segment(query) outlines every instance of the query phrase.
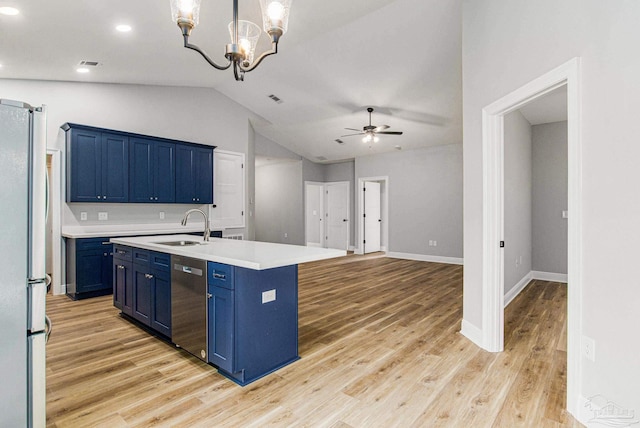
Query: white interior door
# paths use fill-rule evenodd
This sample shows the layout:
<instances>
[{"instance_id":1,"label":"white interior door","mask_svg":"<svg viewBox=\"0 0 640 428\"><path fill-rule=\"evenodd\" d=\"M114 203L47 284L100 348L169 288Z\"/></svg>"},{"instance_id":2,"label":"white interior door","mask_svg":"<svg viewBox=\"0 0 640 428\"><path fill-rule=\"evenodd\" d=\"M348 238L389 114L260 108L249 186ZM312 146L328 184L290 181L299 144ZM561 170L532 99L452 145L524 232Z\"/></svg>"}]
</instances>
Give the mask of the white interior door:
<instances>
[{"instance_id":1,"label":"white interior door","mask_svg":"<svg viewBox=\"0 0 640 428\"><path fill-rule=\"evenodd\" d=\"M241 228L245 226L244 215L244 154L217 150L214 153L214 198L215 208L210 206L210 216L213 227L222 229L229 228Z\"/></svg>"},{"instance_id":2,"label":"white interior door","mask_svg":"<svg viewBox=\"0 0 640 428\"><path fill-rule=\"evenodd\" d=\"M324 184L305 183L305 212L306 246L324 247L324 223L323 219L324 207Z\"/></svg>"},{"instance_id":3,"label":"white interior door","mask_svg":"<svg viewBox=\"0 0 640 428\"><path fill-rule=\"evenodd\" d=\"M376 252L381 250L381 188L380 183L374 182L364 182L364 253Z\"/></svg>"},{"instance_id":4,"label":"white interior door","mask_svg":"<svg viewBox=\"0 0 640 428\"><path fill-rule=\"evenodd\" d=\"M348 250L349 230L349 189L347 181L346 182L330 183L326 184L326 245L329 248Z\"/></svg>"}]
</instances>

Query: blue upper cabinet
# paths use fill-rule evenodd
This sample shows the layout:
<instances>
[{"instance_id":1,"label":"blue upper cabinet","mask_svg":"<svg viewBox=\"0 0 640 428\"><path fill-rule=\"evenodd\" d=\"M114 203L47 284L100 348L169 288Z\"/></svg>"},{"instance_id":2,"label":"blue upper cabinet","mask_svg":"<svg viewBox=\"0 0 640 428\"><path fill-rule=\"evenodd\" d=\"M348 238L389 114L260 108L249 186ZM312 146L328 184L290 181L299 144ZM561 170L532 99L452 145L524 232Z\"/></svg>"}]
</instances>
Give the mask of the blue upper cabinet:
<instances>
[{"instance_id":1,"label":"blue upper cabinet","mask_svg":"<svg viewBox=\"0 0 640 428\"><path fill-rule=\"evenodd\" d=\"M67 193L69 202L128 202L128 189L129 137L120 134L101 132L96 130L77 128L68 128L67 133L68 144L67 155L67 161L69 165L67 180Z\"/></svg>"},{"instance_id":2,"label":"blue upper cabinet","mask_svg":"<svg viewBox=\"0 0 640 428\"><path fill-rule=\"evenodd\" d=\"M128 172L129 174L129 151L128 146L129 142L129 138L125 136L117 134L102 133L102 189L103 191L102 200L108 202L114 202L121 203L129 201L128 189L129 183Z\"/></svg>"},{"instance_id":3,"label":"blue upper cabinet","mask_svg":"<svg viewBox=\"0 0 640 428\"><path fill-rule=\"evenodd\" d=\"M67 145L67 202L162 203L213 204L213 147L167 139L104 129L81 125L66 123L61 127L66 131Z\"/></svg>"},{"instance_id":4,"label":"blue upper cabinet","mask_svg":"<svg viewBox=\"0 0 640 428\"><path fill-rule=\"evenodd\" d=\"M130 191L129 201L140 203L170 203L175 202L175 143L163 142L145 138L131 137L130 142L129 187Z\"/></svg>"},{"instance_id":5,"label":"blue upper cabinet","mask_svg":"<svg viewBox=\"0 0 640 428\"><path fill-rule=\"evenodd\" d=\"M213 148L184 144L176 144L176 202L188 204L213 204Z\"/></svg>"},{"instance_id":6,"label":"blue upper cabinet","mask_svg":"<svg viewBox=\"0 0 640 428\"><path fill-rule=\"evenodd\" d=\"M102 146L101 133L78 129L74 129L67 132L68 146L67 161L70 166L67 178L67 197L70 202L97 202L102 195Z\"/></svg>"}]
</instances>

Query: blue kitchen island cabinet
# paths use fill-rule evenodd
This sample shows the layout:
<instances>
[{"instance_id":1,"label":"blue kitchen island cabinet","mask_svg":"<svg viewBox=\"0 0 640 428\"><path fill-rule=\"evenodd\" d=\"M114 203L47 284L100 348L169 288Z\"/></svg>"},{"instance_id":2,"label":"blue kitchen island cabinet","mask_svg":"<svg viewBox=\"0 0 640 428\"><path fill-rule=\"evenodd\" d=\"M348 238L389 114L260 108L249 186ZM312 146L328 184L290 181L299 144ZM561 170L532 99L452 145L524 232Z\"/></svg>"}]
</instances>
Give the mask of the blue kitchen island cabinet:
<instances>
[{"instance_id":1,"label":"blue kitchen island cabinet","mask_svg":"<svg viewBox=\"0 0 640 428\"><path fill-rule=\"evenodd\" d=\"M243 386L256 380L298 359L298 272L297 265L287 266L263 270L255 270L208 261L208 361L218 367L220 373Z\"/></svg>"},{"instance_id":2,"label":"blue kitchen island cabinet","mask_svg":"<svg viewBox=\"0 0 640 428\"><path fill-rule=\"evenodd\" d=\"M176 203L199 204L213 204L213 148L208 148L196 145L186 144L176 144Z\"/></svg>"},{"instance_id":3,"label":"blue kitchen island cabinet","mask_svg":"<svg viewBox=\"0 0 640 428\"><path fill-rule=\"evenodd\" d=\"M66 162L71 166L67 168L67 202L115 202L119 203L128 202L129 173L129 138L123 134L105 132L92 128L69 124L62 127L66 130L67 142L67 157Z\"/></svg>"}]
</instances>

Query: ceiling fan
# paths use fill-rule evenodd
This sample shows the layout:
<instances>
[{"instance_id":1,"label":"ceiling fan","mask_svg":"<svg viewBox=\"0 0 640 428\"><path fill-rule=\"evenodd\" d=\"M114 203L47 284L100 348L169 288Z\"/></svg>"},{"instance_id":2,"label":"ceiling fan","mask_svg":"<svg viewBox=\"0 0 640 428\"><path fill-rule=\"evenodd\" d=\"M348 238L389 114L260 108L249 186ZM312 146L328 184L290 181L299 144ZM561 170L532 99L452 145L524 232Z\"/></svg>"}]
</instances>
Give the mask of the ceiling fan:
<instances>
[{"instance_id":1,"label":"ceiling fan","mask_svg":"<svg viewBox=\"0 0 640 428\"><path fill-rule=\"evenodd\" d=\"M361 131L357 129L351 128L345 128L346 130L357 131L357 133L353 134L349 134L341 136L342 137L354 136L359 135L364 135L363 140L361 140L365 143L376 142L380 141L377 135L381 134L390 135L401 135L404 133L400 131L386 131L389 127L388 125L384 125L376 126L372 125L371 119L371 115L374 109L370 107L367 110L369 114L369 125L363 127Z\"/></svg>"}]
</instances>

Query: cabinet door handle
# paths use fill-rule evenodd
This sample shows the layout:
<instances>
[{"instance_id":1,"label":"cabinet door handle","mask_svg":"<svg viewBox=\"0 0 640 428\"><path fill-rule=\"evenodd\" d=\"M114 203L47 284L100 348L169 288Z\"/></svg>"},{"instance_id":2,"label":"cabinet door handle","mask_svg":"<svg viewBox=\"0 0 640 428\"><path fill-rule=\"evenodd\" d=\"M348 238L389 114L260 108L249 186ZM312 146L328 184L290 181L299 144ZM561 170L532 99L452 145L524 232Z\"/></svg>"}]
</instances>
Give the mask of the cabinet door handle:
<instances>
[{"instance_id":1,"label":"cabinet door handle","mask_svg":"<svg viewBox=\"0 0 640 428\"><path fill-rule=\"evenodd\" d=\"M103 256L105 256L105 257L109 254L105 252L104 254L103 252Z\"/></svg>"},{"instance_id":2,"label":"cabinet door handle","mask_svg":"<svg viewBox=\"0 0 640 428\"><path fill-rule=\"evenodd\" d=\"M149 279L153 279L153 275L151 274L145 274L145 278Z\"/></svg>"},{"instance_id":3,"label":"cabinet door handle","mask_svg":"<svg viewBox=\"0 0 640 428\"><path fill-rule=\"evenodd\" d=\"M225 279L226 277L226 275L222 274L214 273L213 276L214 278L219 279Z\"/></svg>"},{"instance_id":4,"label":"cabinet door handle","mask_svg":"<svg viewBox=\"0 0 640 428\"><path fill-rule=\"evenodd\" d=\"M158 199L158 197L153 198L157 201Z\"/></svg>"},{"instance_id":5,"label":"cabinet door handle","mask_svg":"<svg viewBox=\"0 0 640 428\"><path fill-rule=\"evenodd\" d=\"M210 299L214 296L210 293L207 293L207 298Z\"/></svg>"},{"instance_id":6,"label":"cabinet door handle","mask_svg":"<svg viewBox=\"0 0 640 428\"><path fill-rule=\"evenodd\" d=\"M126 267L122 265L118 265L117 268L121 270L124 270L125 268Z\"/></svg>"},{"instance_id":7,"label":"cabinet door handle","mask_svg":"<svg viewBox=\"0 0 640 428\"><path fill-rule=\"evenodd\" d=\"M97 199L101 199L101 195L100 197L98 194Z\"/></svg>"},{"instance_id":8,"label":"cabinet door handle","mask_svg":"<svg viewBox=\"0 0 640 428\"><path fill-rule=\"evenodd\" d=\"M109 241L105 241L107 242L103 242L100 244L105 245L109 245L112 243Z\"/></svg>"},{"instance_id":9,"label":"cabinet door handle","mask_svg":"<svg viewBox=\"0 0 640 428\"><path fill-rule=\"evenodd\" d=\"M150 197L150 200L153 200L153 197Z\"/></svg>"}]
</instances>

